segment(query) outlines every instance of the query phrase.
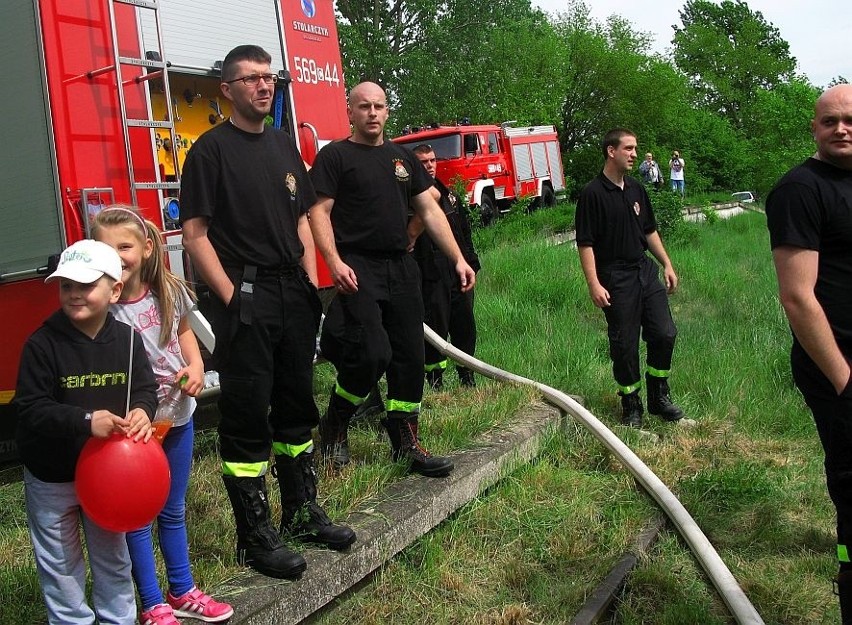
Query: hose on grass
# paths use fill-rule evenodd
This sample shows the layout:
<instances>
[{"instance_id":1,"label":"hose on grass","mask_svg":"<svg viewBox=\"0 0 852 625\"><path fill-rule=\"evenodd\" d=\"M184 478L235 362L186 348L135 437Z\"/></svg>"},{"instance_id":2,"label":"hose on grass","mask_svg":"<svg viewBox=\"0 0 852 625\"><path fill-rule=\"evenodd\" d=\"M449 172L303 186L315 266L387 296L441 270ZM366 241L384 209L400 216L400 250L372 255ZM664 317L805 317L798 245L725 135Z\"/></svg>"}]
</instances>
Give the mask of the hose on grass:
<instances>
[{"instance_id":1,"label":"hose on grass","mask_svg":"<svg viewBox=\"0 0 852 625\"><path fill-rule=\"evenodd\" d=\"M689 513L671 491L626 444L590 412L564 392L540 383L499 369L463 352L440 337L424 323L425 339L441 353L458 363L482 375L497 380L531 386L539 390L548 402L569 414L583 425L624 464L633 476L655 500L677 529L727 605L736 622L742 625L763 625L764 622L712 545Z\"/></svg>"}]
</instances>

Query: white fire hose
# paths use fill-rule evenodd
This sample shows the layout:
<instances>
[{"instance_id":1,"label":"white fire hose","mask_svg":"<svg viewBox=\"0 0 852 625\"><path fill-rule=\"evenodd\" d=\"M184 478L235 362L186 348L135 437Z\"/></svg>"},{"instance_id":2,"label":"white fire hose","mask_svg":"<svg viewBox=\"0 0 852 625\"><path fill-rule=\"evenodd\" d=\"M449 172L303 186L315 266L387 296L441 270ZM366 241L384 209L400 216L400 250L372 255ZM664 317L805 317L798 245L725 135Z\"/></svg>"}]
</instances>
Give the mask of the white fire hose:
<instances>
[{"instance_id":1,"label":"white fire hose","mask_svg":"<svg viewBox=\"0 0 852 625\"><path fill-rule=\"evenodd\" d=\"M489 378L532 386L539 390L550 403L570 414L581 423L626 466L632 475L658 503L682 536L724 600L738 624L760 625L764 622L712 545L681 503L661 480L610 430L591 413L565 393L543 384L506 372L468 355L441 338L430 328L424 324L425 337L436 349L456 362Z\"/></svg>"}]
</instances>

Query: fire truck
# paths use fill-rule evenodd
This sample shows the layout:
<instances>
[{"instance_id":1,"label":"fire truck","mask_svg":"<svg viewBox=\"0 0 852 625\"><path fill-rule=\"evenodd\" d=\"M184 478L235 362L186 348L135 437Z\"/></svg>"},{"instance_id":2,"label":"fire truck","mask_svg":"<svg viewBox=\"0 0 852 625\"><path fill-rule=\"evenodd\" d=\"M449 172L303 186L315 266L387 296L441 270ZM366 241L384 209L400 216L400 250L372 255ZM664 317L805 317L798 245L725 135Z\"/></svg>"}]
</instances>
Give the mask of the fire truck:
<instances>
[{"instance_id":1,"label":"fire truck","mask_svg":"<svg viewBox=\"0 0 852 625\"><path fill-rule=\"evenodd\" d=\"M272 69L279 74L271 123L294 135L305 160L310 164L323 144L349 135L340 52L332 0L23 0L5 3L0 27L0 58L6 70L0 102L5 138L0 149L0 190L0 328L0 462L14 456L14 421L9 404L13 396L19 358L24 341L58 305L57 287L43 282L64 247L88 235L91 218L109 203L132 203L164 230L171 268L179 274L185 271L178 226L180 169L188 149L202 132L227 120L230 110L219 89L222 58L235 46L248 43L260 45L272 55ZM321 271L321 286L330 284L329 276Z\"/></svg>"},{"instance_id":2,"label":"fire truck","mask_svg":"<svg viewBox=\"0 0 852 625\"><path fill-rule=\"evenodd\" d=\"M423 143L433 147L437 161L437 178L451 189L456 181L463 181L469 205L476 208L483 224L487 225L500 214L508 212L512 203L522 197L534 197L532 208L553 206L556 202L556 195L564 193L565 185L561 153L555 128L551 126L512 127L512 121L498 125L471 125L464 123L454 126L436 125L404 134L393 140L411 149Z\"/></svg>"}]
</instances>

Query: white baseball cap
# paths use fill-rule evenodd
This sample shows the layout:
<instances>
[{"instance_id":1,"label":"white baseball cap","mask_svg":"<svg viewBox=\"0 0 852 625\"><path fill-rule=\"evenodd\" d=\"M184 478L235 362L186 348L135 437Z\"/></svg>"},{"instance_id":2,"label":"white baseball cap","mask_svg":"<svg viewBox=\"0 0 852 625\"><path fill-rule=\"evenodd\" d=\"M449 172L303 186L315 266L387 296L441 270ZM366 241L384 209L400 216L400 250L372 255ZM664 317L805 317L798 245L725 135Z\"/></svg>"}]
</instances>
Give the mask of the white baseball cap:
<instances>
[{"instance_id":1,"label":"white baseball cap","mask_svg":"<svg viewBox=\"0 0 852 625\"><path fill-rule=\"evenodd\" d=\"M121 260L117 252L110 246L102 242L89 239L84 239L73 244L62 252L57 268L44 282L60 278L66 278L82 284L89 284L98 280L101 276L106 275L117 281L121 281L122 273L122 267Z\"/></svg>"}]
</instances>

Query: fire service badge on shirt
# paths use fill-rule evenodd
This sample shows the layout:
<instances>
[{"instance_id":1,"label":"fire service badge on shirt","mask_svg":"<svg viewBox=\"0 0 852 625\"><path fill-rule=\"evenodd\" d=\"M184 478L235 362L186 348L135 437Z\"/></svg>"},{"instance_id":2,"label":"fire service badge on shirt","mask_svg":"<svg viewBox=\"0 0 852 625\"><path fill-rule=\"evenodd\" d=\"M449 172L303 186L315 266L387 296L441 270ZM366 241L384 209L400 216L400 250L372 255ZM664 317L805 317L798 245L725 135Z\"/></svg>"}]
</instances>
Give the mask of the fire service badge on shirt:
<instances>
[{"instance_id":1,"label":"fire service badge on shirt","mask_svg":"<svg viewBox=\"0 0 852 625\"><path fill-rule=\"evenodd\" d=\"M402 159L394 159L394 167L395 175L398 181L402 182L406 182L410 176L409 172L405 168Z\"/></svg>"},{"instance_id":2,"label":"fire service badge on shirt","mask_svg":"<svg viewBox=\"0 0 852 625\"><path fill-rule=\"evenodd\" d=\"M293 173L288 172L285 178L285 183L290 193L292 198L295 198L296 194L296 179Z\"/></svg>"}]
</instances>

